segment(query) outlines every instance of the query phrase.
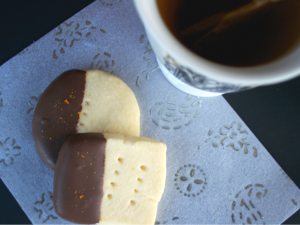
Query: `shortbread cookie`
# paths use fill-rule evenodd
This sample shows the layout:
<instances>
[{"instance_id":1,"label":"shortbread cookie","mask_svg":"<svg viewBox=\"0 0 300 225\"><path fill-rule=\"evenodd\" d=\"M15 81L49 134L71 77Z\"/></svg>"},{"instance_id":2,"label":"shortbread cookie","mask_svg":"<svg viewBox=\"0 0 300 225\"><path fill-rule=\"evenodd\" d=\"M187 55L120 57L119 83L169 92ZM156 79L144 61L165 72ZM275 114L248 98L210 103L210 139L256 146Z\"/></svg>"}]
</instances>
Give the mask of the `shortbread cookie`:
<instances>
[{"instance_id":1,"label":"shortbread cookie","mask_svg":"<svg viewBox=\"0 0 300 225\"><path fill-rule=\"evenodd\" d=\"M77 223L96 223L100 222L114 224L154 224L157 210L158 201L160 200L164 190L166 174L166 144L146 138L125 136L116 134L83 133L85 134L76 134L68 138L62 147L60 152L55 170L53 198L55 209L58 215L67 220Z\"/></svg>"},{"instance_id":2,"label":"shortbread cookie","mask_svg":"<svg viewBox=\"0 0 300 225\"><path fill-rule=\"evenodd\" d=\"M54 169L60 148L66 139L71 135L76 133L93 132L105 132L118 133L133 136L139 136L140 128L140 111L134 94L128 86L120 79L108 73L97 70L79 71L81 70L71 70L62 74L58 77L49 85L41 96L35 110L32 125L34 142L37 152L41 158L50 168Z\"/></svg>"}]
</instances>

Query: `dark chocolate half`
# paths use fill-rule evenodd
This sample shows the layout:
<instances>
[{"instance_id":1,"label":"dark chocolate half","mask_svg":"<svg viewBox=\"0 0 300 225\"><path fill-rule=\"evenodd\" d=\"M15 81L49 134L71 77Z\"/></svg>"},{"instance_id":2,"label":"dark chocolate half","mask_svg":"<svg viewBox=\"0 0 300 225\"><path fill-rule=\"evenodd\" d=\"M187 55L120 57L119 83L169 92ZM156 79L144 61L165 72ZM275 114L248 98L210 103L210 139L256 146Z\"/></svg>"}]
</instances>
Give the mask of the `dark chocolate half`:
<instances>
[{"instance_id":1,"label":"dark chocolate half","mask_svg":"<svg viewBox=\"0 0 300 225\"><path fill-rule=\"evenodd\" d=\"M32 129L34 142L37 152L40 157L50 168L54 170L60 149L66 139L77 132L77 125L79 118L79 114L82 108L82 104L84 93L86 80L85 71L77 70L68 70L52 81L41 96L35 109L32 124Z\"/></svg>"},{"instance_id":2,"label":"dark chocolate half","mask_svg":"<svg viewBox=\"0 0 300 225\"><path fill-rule=\"evenodd\" d=\"M53 197L54 205L57 214L66 220L77 223L93 224L100 222L100 208L103 195L103 179L105 163L105 156L106 140L102 134L98 133L82 133L80 134L76 134L68 138L63 145L60 152L55 169Z\"/></svg>"}]
</instances>

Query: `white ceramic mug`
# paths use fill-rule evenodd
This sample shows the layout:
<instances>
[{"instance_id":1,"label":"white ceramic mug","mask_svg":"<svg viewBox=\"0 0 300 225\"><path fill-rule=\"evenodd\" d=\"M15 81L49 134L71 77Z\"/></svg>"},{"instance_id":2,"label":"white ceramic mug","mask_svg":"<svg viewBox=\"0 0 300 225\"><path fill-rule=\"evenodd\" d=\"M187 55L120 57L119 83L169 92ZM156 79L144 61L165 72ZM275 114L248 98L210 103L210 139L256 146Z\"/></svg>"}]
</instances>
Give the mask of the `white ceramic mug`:
<instances>
[{"instance_id":1,"label":"white ceramic mug","mask_svg":"<svg viewBox=\"0 0 300 225\"><path fill-rule=\"evenodd\" d=\"M273 62L263 65L248 67L238 67L222 65L205 59L194 53L187 48L176 39L166 26L159 12L156 0L134 0L136 8L145 27L148 38L157 58L158 63L162 72L169 81L177 88L189 94L197 96L208 97L216 96L226 93L239 91L263 85L273 84L285 81L293 78L300 74L300 45L287 55Z\"/></svg>"}]
</instances>

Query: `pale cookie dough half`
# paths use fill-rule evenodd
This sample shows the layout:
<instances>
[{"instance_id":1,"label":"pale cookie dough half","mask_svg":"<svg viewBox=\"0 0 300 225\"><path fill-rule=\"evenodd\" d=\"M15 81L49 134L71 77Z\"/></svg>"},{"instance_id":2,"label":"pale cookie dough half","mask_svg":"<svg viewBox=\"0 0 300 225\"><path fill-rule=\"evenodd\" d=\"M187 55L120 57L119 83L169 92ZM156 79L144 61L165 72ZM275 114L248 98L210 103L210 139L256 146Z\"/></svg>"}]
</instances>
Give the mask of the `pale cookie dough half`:
<instances>
[{"instance_id":1,"label":"pale cookie dough half","mask_svg":"<svg viewBox=\"0 0 300 225\"><path fill-rule=\"evenodd\" d=\"M101 205L101 221L116 224L154 224L157 211L157 205L164 191L166 174L166 144L146 138L129 137L113 134L103 134L107 140L107 146L105 160L105 167L103 187L103 197Z\"/></svg>"},{"instance_id":2,"label":"pale cookie dough half","mask_svg":"<svg viewBox=\"0 0 300 225\"><path fill-rule=\"evenodd\" d=\"M94 132L105 133L103 132L117 133L132 136L139 136L140 132L140 112L138 104L134 94L130 88L120 79L115 76L103 71L97 70L89 70L87 71L85 91L79 120L77 129L79 133Z\"/></svg>"}]
</instances>

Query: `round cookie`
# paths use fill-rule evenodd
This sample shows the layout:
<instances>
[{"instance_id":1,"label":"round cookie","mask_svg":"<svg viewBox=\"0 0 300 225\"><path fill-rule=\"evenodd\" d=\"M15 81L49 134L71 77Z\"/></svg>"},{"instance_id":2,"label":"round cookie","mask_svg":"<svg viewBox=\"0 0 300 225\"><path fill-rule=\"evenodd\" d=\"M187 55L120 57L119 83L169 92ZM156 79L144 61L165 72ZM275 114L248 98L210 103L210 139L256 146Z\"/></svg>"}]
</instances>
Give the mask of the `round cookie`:
<instances>
[{"instance_id":1,"label":"round cookie","mask_svg":"<svg viewBox=\"0 0 300 225\"><path fill-rule=\"evenodd\" d=\"M70 136L76 133L96 132L101 133L105 132L116 133L132 136L139 136L140 130L140 113L138 104L134 94L130 88L120 79L106 72L97 70L89 70L85 71L77 70L68 70L52 81L41 96L35 110L32 123L33 137L37 153L41 158L50 168L54 170L60 149L66 139Z\"/></svg>"}]
</instances>

